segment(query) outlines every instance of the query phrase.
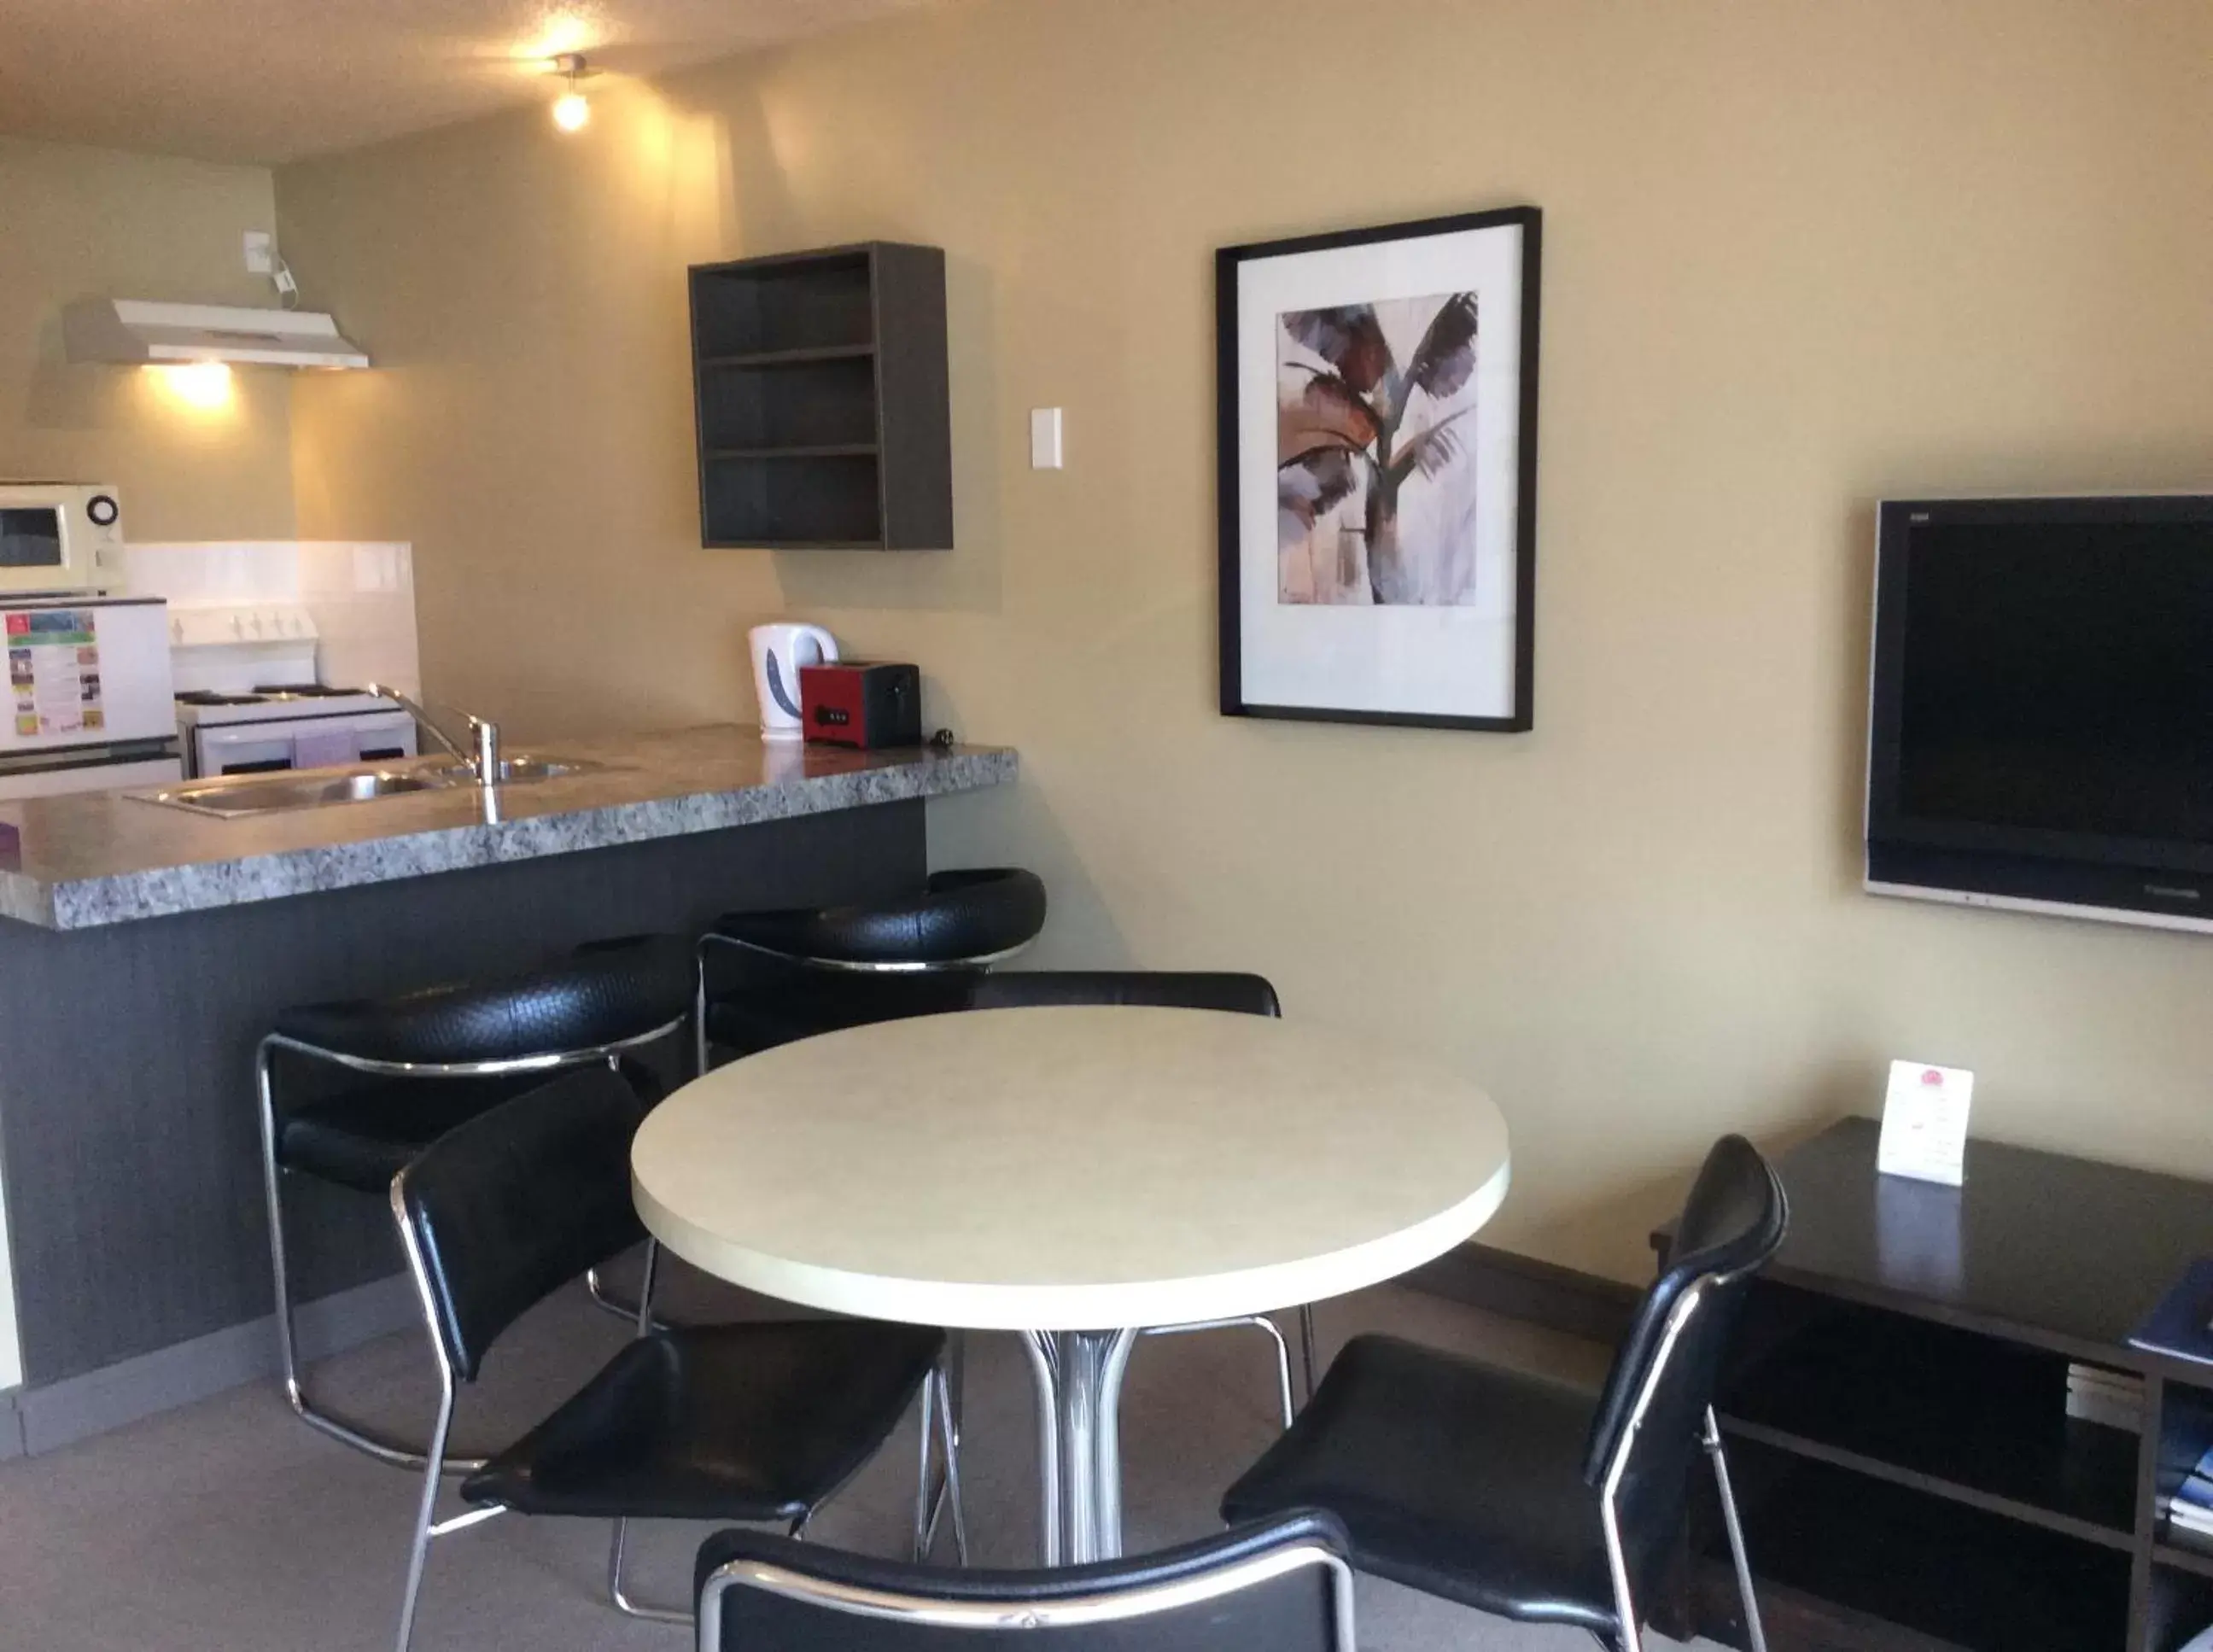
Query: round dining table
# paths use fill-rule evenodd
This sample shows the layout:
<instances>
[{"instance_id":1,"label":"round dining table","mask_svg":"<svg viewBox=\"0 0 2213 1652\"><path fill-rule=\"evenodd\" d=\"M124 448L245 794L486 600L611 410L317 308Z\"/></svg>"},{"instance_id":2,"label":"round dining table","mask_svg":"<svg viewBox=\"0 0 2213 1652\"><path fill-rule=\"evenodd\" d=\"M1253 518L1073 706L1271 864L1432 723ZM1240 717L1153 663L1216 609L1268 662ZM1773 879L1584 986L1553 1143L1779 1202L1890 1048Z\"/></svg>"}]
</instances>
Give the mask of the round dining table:
<instances>
[{"instance_id":1,"label":"round dining table","mask_svg":"<svg viewBox=\"0 0 2213 1652\"><path fill-rule=\"evenodd\" d=\"M714 1277L792 1303L882 1320L1020 1333L1037 1384L1043 1556L1047 1564L1114 1558L1121 1549L1119 1399L1125 1362L1143 1330L1259 1314L1332 1297L1393 1278L1449 1250L1483 1226L1503 1199L1510 1176L1507 1128L1483 1090L1446 1068L1396 1056L1370 1040L1305 1023L1214 1011L1129 1006L1047 1006L939 1015L833 1032L747 1057L683 1086L649 1113L631 1148L633 1192L646 1228L672 1253Z\"/></svg>"}]
</instances>

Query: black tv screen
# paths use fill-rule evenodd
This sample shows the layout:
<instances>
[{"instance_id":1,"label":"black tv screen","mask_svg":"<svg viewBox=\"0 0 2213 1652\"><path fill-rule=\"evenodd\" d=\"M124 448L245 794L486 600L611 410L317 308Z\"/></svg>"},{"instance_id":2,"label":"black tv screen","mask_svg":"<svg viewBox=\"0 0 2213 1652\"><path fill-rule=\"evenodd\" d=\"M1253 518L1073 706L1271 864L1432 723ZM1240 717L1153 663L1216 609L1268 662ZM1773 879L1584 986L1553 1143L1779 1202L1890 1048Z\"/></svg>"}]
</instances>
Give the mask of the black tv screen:
<instances>
[{"instance_id":1,"label":"black tv screen","mask_svg":"<svg viewBox=\"0 0 2213 1652\"><path fill-rule=\"evenodd\" d=\"M1867 825L1869 887L1881 892L2075 910L2087 916L2213 926L2213 497L2141 497L1888 502L1881 506Z\"/></svg>"}]
</instances>

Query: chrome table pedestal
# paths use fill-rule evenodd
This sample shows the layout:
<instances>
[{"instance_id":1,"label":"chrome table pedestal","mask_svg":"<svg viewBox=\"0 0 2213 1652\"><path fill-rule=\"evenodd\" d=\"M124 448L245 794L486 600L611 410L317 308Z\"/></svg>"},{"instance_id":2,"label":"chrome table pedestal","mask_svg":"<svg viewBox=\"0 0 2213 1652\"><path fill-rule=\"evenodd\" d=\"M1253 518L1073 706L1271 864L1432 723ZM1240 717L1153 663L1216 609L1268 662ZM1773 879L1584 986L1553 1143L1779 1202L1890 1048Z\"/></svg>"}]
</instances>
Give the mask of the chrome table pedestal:
<instances>
[{"instance_id":1,"label":"chrome table pedestal","mask_svg":"<svg viewBox=\"0 0 2213 1652\"><path fill-rule=\"evenodd\" d=\"M1021 1334L1036 1381L1039 1434L1041 1561L1044 1565L1079 1564L1122 1555L1121 1484L1119 1438L1119 1407L1125 1370L1139 1331L1124 1331L1029 1332Z\"/></svg>"}]
</instances>

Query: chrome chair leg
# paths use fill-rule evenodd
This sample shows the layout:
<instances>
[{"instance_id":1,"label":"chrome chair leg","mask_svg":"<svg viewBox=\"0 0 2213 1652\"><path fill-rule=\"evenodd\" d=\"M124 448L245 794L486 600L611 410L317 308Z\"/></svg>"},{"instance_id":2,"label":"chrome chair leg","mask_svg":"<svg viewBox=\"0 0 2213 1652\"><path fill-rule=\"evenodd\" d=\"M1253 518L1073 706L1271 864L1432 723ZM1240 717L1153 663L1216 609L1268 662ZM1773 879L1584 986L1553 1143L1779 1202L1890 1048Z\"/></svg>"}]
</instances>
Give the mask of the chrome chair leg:
<instances>
[{"instance_id":1,"label":"chrome chair leg","mask_svg":"<svg viewBox=\"0 0 2213 1652\"><path fill-rule=\"evenodd\" d=\"M589 1270L585 1276L588 1295L595 1307L633 1326L642 1334L649 1331L670 1329L668 1322L650 1317L652 1272L657 1259L657 1241L649 1239L645 1253L645 1273L637 1300L626 1300L608 1287L599 1268Z\"/></svg>"},{"instance_id":2,"label":"chrome chair leg","mask_svg":"<svg viewBox=\"0 0 2213 1652\"><path fill-rule=\"evenodd\" d=\"M1744 1612L1750 1652L1768 1652L1739 1512L1733 1492L1723 1442L1714 1411L1710 1405L1705 1412L1701 1440L1712 1466Z\"/></svg>"},{"instance_id":3,"label":"chrome chair leg","mask_svg":"<svg viewBox=\"0 0 2213 1652\"><path fill-rule=\"evenodd\" d=\"M454 1395L450 1380L445 1382L430 1448L425 1457L424 1482L412 1545L396 1644L397 1652L409 1652L429 1547L432 1536L436 1499L442 1474L444 1452L453 1416Z\"/></svg>"},{"instance_id":4,"label":"chrome chair leg","mask_svg":"<svg viewBox=\"0 0 2213 1652\"><path fill-rule=\"evenodd\" d=\"M616 1295L608 1289L600 1269L595 1267L587 1271L586 1280L588 1295L595 1307L618 1318L634 1322L638 1316L639 1304L634 1301L626 1301Z\"/></svg>"},{"instance_id":5,"label":"chrome chair leg","mask_svg":"<svg viewBox=\"0 0 2213 1652\"><path fill-rule=\"evenodd\" d=\"M1295 1417L1288 1345L1280 1329L1268 1315L1256 1314L1147 1328L1140 1332L1141 1336L1152 1337L1242 1328L1260 1331L1273 1342L1276 1355L1279 1407L1284 1429L1290 1429Z\"/></svg>"},{"instance_id":6,"label":"chrome chair leg","mask_svg":"<svg viewBox=\"0 0 2213 1652\"><path fill-rule=\"evenodd\" d=\"M942 1369L934 1380L938 1385L941 1401L941 1437L946 1457L945 1489L950 1509L957 1564L965 1570L971 1563L959 1466L959 1423L951 1377Z\"/></svg>"},{"instance_id":7,"label":"chrome chair leg","mask_svg":"<svg viewBox=\"0 0 2213 1652\"><path fill-rule=\"evenodd\" d=\"M613 1522L608 1567L608 1591L611 1603L625 1615L643 1620L688 1625L693 1621L690 1611L642 1605L630 1600L625 1590L623 1570L627 1536L628 1518L618 1517Z\"/></svg>"},{"instance_id":8,"label":"chrome chair leg","mask_svg":"<svg viewBox=\"0 0 2213 1652\"><path fill-rule=\"evenodd\" d=\"M913 1558L918 1564L926 1562L934 1551L941 1520L949 1504L958 1564L965 1568L970 1561L959 1475L959 1428L951 1369L956 1361L951 1347L922 1386L920 1410L920 1456L913 1538ZM942 1478L936 1473L935 1449L943 1450L946 1466Z\"/></svg>"},{"instance_id":9,"label":"chrome chair leg","mask_svg":"<svg viewBox=\"0 0 2213 1652\"><path fill-rule=\"evenodd\" d=\"M918 1564L927 1561L935 1521L934 1454L936 1381L934 1373L922 1386L919 1409L919 1454L911 1558Z\"/></svg>"},{"instance_id":10,"label":"chrome chair leg","mask_svg":"<svg viewBox=\"0 0 2213 1652\"><path fill-rule=\"evenodd\" d=\"M1303 1394L1306 1400L1312 1400L1318 1381L1317 1338L1314 1308L1311 1304L1301 1305L1297 1313L1304 1382Z\"/></svg>"}]
</instances>

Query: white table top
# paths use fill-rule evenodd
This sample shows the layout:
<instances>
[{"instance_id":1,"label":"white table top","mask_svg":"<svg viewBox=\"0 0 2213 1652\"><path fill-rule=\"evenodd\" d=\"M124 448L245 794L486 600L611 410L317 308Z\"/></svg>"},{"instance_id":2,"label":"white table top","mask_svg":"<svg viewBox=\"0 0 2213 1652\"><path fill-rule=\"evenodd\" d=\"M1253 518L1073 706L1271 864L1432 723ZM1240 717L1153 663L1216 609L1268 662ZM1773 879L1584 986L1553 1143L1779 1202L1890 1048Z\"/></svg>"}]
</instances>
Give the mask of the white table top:
<instances>
[{"instance_id":1,"label":"white table top","mask_svg":"<svg viewBox=\"0 0 2213 1652\"><path fill-rule=\"evenodd\" d=\"M960 1327L1052 1331L1166 1325L1262 1312L1330 1297L1391 1278L1442 1253L1482 1227L1505 1197L1509 1164L1505 1123L1480 1088L1445 1070L1396 1058L1365 1041L1291 1021L1208 1011L1072 1005L953 1014L875 1025L795 1043L731 1064L683 1088L652 1112L632 1147L633 1189L646 1226L674 1253L712 1275L789 1301L879 1319Z\"/></svg>"}]
</instances>

